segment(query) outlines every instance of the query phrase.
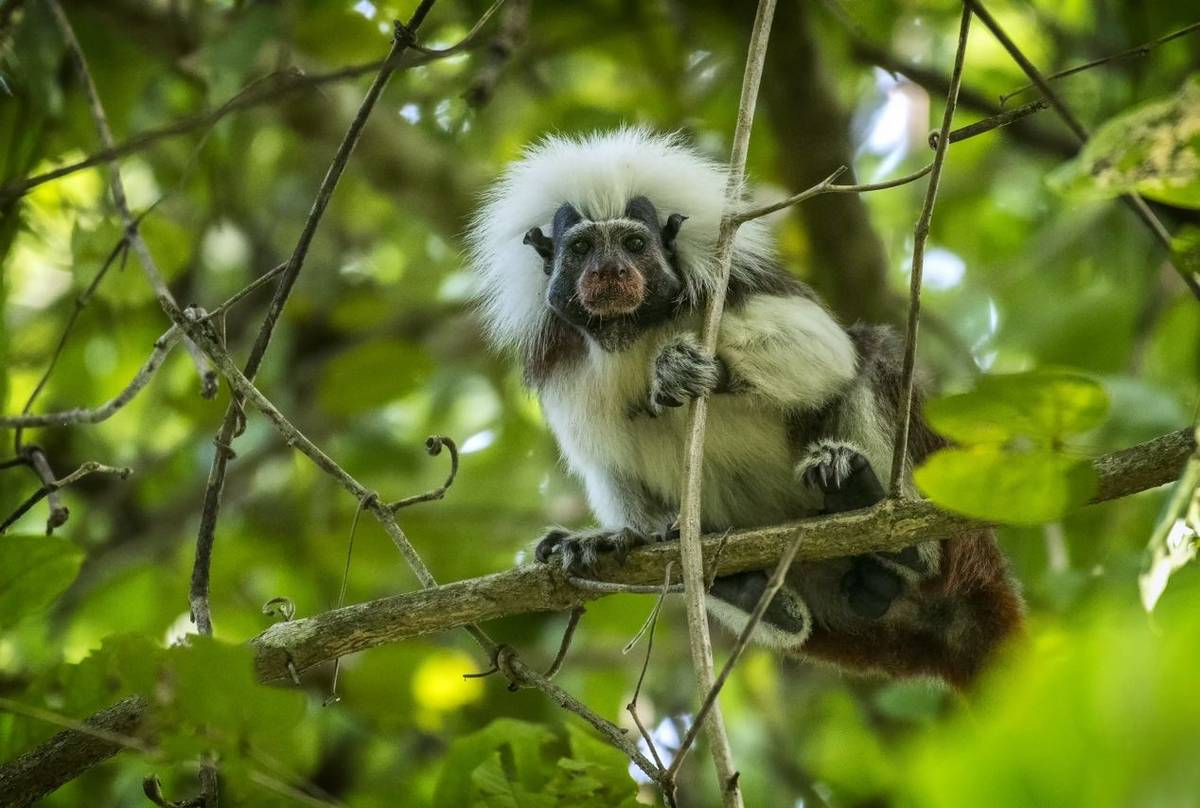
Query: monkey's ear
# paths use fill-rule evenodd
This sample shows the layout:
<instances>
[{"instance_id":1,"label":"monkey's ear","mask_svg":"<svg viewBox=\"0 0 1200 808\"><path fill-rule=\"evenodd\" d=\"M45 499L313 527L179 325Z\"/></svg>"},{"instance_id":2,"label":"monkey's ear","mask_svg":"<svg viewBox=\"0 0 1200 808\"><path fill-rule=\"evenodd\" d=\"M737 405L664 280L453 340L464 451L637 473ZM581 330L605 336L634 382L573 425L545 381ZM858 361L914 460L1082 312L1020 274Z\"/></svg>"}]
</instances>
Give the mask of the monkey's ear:
<instances>
[{"instance_id":1,"label":"monkey's ear","mask_svg":"<svg viewBox=\"0 0 1200 808\"><path fill-rule=\"evenodd\" d=\"M679 213L674 213L669 216L666 224L663 228L661 235L664 247L669 252L673 254L675 246L675 240L682 225L689 217Z\"/></svg>"},{"instance_id":2,"label":"monkey's ear","mask_svg":"<svg viewBox=\"0 0 1200 808\"><path fill-rule=\"evenodd\" d=\"M645 195L631 198L627 203L624 213L625 218L636 220L651 228L656 228L658 224L658 216L655 206Z\"/></svg>"},{"instance_id":3,"label":"monkey's ear","mask_svg":"<svg viewBox=\"0 0 1200 808\"><path fill-rule=\"evenodd\" d=\"M543 260L544 266L544 270L546 274L550 274L553 262L554 244L552 240L543 234L539 227L535 227L528 230L523 239L524 244L532 246Z\"/></svg>"},{"instance_id":4,"label":"monkey's ear","mask_svg":"<svg viewBox=\"0 0 1200 808\"><path fill-rule=\"evenodd\" d=\"M583 218L576 208L569 203L564 203L557 211L554 217L552 230L554 238L557 239L567 230L576 224L580 222Z\"/></svg>"}]
</instances>

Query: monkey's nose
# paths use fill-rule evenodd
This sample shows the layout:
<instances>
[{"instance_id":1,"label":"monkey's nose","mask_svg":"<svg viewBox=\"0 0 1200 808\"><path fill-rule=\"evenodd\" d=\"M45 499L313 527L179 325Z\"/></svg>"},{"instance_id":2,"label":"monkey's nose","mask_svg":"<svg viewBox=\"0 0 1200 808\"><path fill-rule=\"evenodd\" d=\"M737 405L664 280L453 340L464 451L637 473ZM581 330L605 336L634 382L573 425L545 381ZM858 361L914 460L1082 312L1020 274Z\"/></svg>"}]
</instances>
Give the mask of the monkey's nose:
<instances>
[{"instance_id":1,"label":"monkey's nose","mask_svg":"<svg viewBox=\"0 0 1200 808\"><path fill-rule=\"evenodd\" d=\"M606 265L592 270L591 272L597 279L609 281L614 280L624 280L629 276L630 272L629 268L623 265Z\"/></svg>"}]
</instances>

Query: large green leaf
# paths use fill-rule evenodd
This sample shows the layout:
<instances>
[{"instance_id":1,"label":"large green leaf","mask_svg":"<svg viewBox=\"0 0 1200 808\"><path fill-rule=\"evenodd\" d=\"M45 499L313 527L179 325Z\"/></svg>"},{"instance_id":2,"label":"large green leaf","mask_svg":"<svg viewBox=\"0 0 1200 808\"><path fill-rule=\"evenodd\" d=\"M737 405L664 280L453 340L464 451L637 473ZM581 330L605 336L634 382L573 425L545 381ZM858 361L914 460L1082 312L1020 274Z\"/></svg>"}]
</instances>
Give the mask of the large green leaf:
<instances>
[{"instance_id":1,"label":"large green leaf","mask_svg":"<svg viewBox=\"0 0 1200 808\"><path fill-rule=\"evenodd\" d=\"M1051 185L1072 196L1106 198L1134 191L1156 200L1183 207L1200 208L1200 77L1193 77L1171 98L1144 103L1108 121L1092 136L1079 155L1055 171L1049 179Z\"/></svg>"},{"instance_id":2,"label":"large green leaf","mask_svg":"<svg viewBox=\"0 0 1200 808\"><path fill-rule=\"evenodd\" d=\"M82 562L83 554L75 544L61 536L5 535L0 537L0 628L9 628L26 616L38 613L50 605L74 579Z\"/></svg>"},{"instance_id":3,"label":"large green leaf","mask_svg":"<svg viewBox=\"0 0 1200 808\"><path fill-rule=\"evenodd\" d=\"M554 734L540 725L513 719L497 719L482 729L455 741L446 756L435 791L433 804L435 808L461 808L472 804L473 781L470 774L503 749L511 754L516 778L522 789L532 792L539 790L554 773L554 767L543 756L544 747L555 739Z\"/></svg>"},{"instance_id":4,"label":"large green leaf","mask_svg":"<svg viewBox=\"0 0 1200 808\"><path fill-rule=\"evenodd\" d=\"M1036 450L1025 452L1007 451L995 445L941 450L931 456L914 474L915 481L924 494L943 508L976 518L1010 524L1034 524L1054 520L1088 501L1095 491L1096 475L1090 462L1050 450Z\"/></svg>"},{"instance_id":5,"label":"large green leaf","mask_svg":"<svg viewBox=\"0 0 1200 808\"><path fill-rule=\"evenodd\" d=\"M926 418L937 431L956 441L969 444L1002 443L1018 438L1029 438L1039 443L1059 441L1069 435L1084 432L1099 425L1107 412L1108 398L1102 385L1088 376L1065 370L1041 370L1032 372L982 377L973 391L930 401L925 406Z\"/></svg>"}]
</instances>

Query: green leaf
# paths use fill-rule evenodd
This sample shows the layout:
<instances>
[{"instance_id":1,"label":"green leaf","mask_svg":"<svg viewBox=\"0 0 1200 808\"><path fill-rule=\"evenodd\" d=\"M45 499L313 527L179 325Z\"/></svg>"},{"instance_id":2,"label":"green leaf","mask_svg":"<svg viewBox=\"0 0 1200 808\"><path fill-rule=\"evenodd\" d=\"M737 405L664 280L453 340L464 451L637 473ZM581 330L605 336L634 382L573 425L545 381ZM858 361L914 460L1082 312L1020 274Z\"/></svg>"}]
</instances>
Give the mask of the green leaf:
<instances>
[{"instance_id":1,"label":"green leaf","mask_svg":"<svg viewBox=\"0 0 1200 808\"><path fill-rule=\"evenodd\" d=\"M532 793L524 789L510 778L504 769L500 753L494 750L485 761L472 772L470 778L475 794L472 805L482 805L491 808L553 808L557 803L550 794Z\"/></svg>"},{"instance_id":2,"label":"green leaf","mask_svg":"<svg viewBox=\"0 0 1200 808\"><path fill-rule=\"evenodd\" d=\"M1009 524L1036 524L1057 519L1089 500L1096 489L1096 474L1090 462L1049 450L1014 452L993 446L945 449L934 454L914 474L914 479L922 492L940 506L971 517Z\"/></svg>"},{"instance_id":3,"label":"green leaf","mask_svg":"<svg viewBox=\"0 0 1200 808\"><path fill-rule=\"evenodd\" d=\"M49 606L75 578L83 559L83 552L70 541L60 536L6 535L0 537L0 628L10 628L26 616L38 613Z\"/></svg>"},{"instance_id":4,"label":"green leaf","mask_svg":"<svg viewBox=\"0 0 1200 808\"><path fill-rule=\"evenodd\" d=\"M1086 198L1107 198L1134 191L1163 203L1200 209L1200 77L1192 77L1174 97L1141 104L1110 120L1097 130L1077 157L1057 169L1049 178L1051 186L1068 195Z\"/></svg>"},{"instance_id":5,"label":"green leaf","mask_svg":"<svg viewBox=\"0 0 1200 808\"><path fill-rule=\"evenodd\" d=\"M543 749L556 738L554 734L540 725L513 719L497 719L483 729L454 741L446 755L434 795L433 808L459 808L470 804L473 781L470 775L500 750L506 749L512 758L517 781L525 791L535 792L541 789L554 773L553 767L543 755Z\"/></svg>"},{"instance_id":6,"label":"green leaf","mask_svg":"<svg viewBox=\"0 0 1200 808\"><path fill-rule=\"evenodd\" d=\"M1039 443L1055 442L1098 426L1108 410L1108 397L1103 386L1098 381L1079 373L1060 370L1040 370L1026 373L986 376L981 378L972 392L945 397L928 402L925 407L926 418L937 431L955 441L966 444L1004 443L1018 437L1031 439Z\"/></svg>"},{"instance_id":7,"label":"green leaf","mask_svg":"<svg viewBox=\"0 0 1200 808\"><path fill-rule=\"evenodd\" d=\"M1193 225L1186 225L1172 238L1171 247L1172 261L1180 272L1200 275L1200 228Z\"/></svg>"}]
</instances>

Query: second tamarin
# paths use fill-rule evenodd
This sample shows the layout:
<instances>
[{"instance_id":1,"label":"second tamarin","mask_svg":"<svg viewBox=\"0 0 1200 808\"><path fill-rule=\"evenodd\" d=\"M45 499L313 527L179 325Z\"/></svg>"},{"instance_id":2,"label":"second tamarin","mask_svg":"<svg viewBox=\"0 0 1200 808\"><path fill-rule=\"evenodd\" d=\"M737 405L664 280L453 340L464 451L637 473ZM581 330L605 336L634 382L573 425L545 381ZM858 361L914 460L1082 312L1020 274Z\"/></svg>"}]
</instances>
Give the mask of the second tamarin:
<instances>
[{"instance_id":1,"label":"second tamarin","mask_svg":"<svg viewBox=\"0 0 1200 808\"><path fill-rule=\"evenodd\" d=\"M551 529L537 545L536 558L584 574L604 555L662 538L678 515L687 401L699 396L711 397L703 467L702 522L705 532L754 527L871 505L884 496L898 406L902 346L889 328L869 325L841 326L809 288L779 264L765 223L749 221L738 230L716 357L701 351L697 337L703 307L719 282L714 249L724 205L726 167L699 154L677 137L625 128L578 139L551 137L530 148L492 187L470 230L471 263L480 280L481 308L494 344L517 352L568 467L582 481L599 527L581 532ZM1021 601L990 531L980 530L952 540L931 541L896 552L794 564L755 637L780 649L858 670L938 676L962 687L978 673L993 648L1021 625ZM767 583L766 571L720 577L711 589L710 612L733 629L740 629ZM915 465L943 443L921 419L916 400L908 456ZM914 495L906 468L904 494Z\"/></svg>"}]
</instances>

